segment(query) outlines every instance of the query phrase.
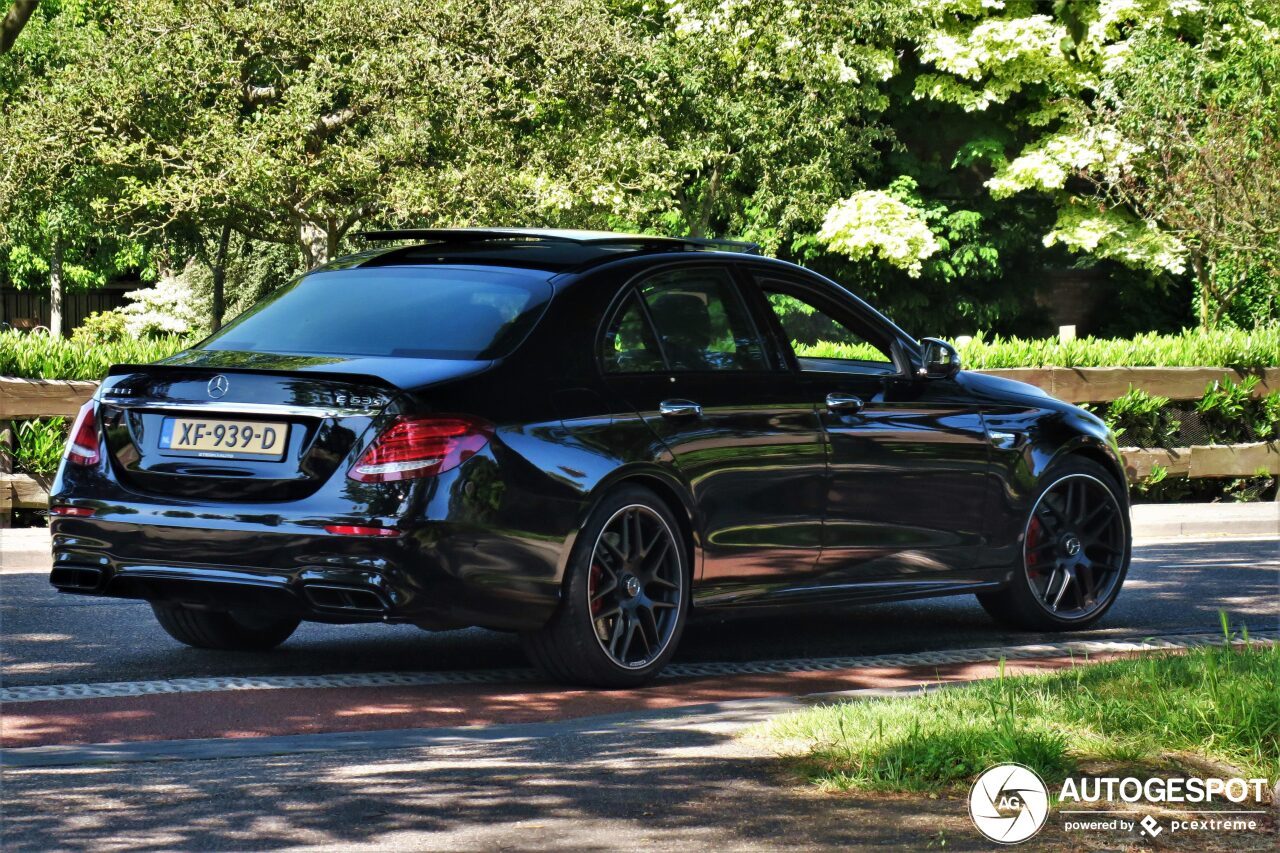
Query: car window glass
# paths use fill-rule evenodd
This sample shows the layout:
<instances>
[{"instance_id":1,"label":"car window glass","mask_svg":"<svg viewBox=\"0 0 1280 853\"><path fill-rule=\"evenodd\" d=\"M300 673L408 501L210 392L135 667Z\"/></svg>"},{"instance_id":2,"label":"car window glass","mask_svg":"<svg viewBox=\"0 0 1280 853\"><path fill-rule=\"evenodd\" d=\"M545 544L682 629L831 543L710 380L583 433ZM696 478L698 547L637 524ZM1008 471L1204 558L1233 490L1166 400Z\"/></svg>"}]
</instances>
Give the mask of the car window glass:
<instances>
[{"instance_id":1,"label":"car window glass","mask_svg":"<svg viewBox=\"0 0 1280 853\"><path fill-rule=\"evenodd\" d=\"M675 370L757 370L767 367L760 340L726 270L705 268L675 270L657 275L643 283L641 291L670 369Z\"/></svg>"},{"instance_id":2,"label":"car window glass","mask_svg":"<svg viewBox=\"0 0 1280 853\"><path fill-rule=\"evenodd\" d=\"M637 297L631 295L607 330L602 345L601 361L606 372L655 372L665 370L661 355Z\"/></svg>"},{"instance_id":3,"label":"car window glass","mask_svg":"<svg viewBox=\"0 0 1280 853\"><path fill-rule=\"evenodd\" d=\"M405 357L472 360L499 358L511 353L537 321L553 290L540 276L495 270L469 270L453 268L383 267L316 271L275 292L202 343L196 349L348 356Z\"/></svg>"},{"instance_id":4,"label":"car window glass","mask_svg":"<svg viewBox=\"0 0 1280 853\"><path fill-rule=\"evenodd\" d=\"M762 286L765 296L796 356L801 370L825 371L840 370L863 372L892 373L896 371L889 344L882 341L874 341L819 307L807 298L775 289L766 282Z\"/></svg>"}]
</instances>

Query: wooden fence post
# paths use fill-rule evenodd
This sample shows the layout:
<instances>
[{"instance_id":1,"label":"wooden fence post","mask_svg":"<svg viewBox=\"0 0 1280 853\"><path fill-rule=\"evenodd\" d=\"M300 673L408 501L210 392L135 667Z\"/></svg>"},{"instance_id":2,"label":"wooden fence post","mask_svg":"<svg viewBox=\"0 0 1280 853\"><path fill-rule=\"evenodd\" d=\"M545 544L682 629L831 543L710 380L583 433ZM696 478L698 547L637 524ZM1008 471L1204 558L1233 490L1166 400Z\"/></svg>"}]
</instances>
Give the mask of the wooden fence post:
<instances>
[{"instance_id":1,"label":"wooden fence post","mask_svg":"<svg viewBox=\"0 0 1280 853\"><path fill-rule=\"evenodd\" d=\"M0 422L0 529L11 527L12 521L11 505L12 501L12 491L10 483L3 477L14 472L14 453L16 445L16 422L5 420Z\"/></svg>"}]
</instances>

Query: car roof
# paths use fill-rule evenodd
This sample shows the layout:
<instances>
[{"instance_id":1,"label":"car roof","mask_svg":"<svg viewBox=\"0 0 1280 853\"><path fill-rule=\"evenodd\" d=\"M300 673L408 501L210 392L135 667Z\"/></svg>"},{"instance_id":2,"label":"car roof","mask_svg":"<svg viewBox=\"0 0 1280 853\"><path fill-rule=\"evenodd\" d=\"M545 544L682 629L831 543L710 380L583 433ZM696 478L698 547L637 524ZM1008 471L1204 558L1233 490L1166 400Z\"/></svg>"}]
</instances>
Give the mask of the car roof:
<instances>
[{"instance_id":1,"label":"car roof","mask_svg":"<svg viewBox=\"0 0 1280 853\"><path fill-rule=\"evenodd\" d=\"M410 245L377 248L339 258L327 265L323 269L366 268L384 266L455 264L504 266L541 270L553 275L583 271L614 259L636 255L716 252L759 253L759 245L740 241L667 237L598 231L555 229L494 228L466 229L410 229L366 232L363 236L372 241L415 241Z\"/></svg>"}]
</instances>

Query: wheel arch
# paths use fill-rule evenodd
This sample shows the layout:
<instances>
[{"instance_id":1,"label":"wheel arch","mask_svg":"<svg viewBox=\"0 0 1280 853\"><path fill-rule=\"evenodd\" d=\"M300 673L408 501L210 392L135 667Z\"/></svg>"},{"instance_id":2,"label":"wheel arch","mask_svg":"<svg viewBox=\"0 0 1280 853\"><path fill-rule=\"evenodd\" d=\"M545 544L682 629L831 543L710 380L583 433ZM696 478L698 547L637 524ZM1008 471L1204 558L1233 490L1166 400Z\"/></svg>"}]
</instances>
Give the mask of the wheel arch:
<instances>
[{"instance_id":1,"label":"wheel arch","mask_svg":"<svg viewBox=\"0 0 1280 853\"><path fill-rule=\"evenodd\" d=\"M1088 435L1081 435L1061 446L1041 471L1037 472L1037 479L1054 465L1070 457L1086 458L1097 463L1111 475L1124 498L1126 505L1129 501L1129 486L1123 462L1116 451L1107 444Z\"/></svg>"},{"instance_id":2,"label":"wheel arch","mask_svg":"<svg viewBox=\"0 0 1280 853\"><path fill-rule=\"evenodd\" d=\"M652 465L631 465L621 467L599 482L589 494L572 535L564 550L561 561L562 585L567 575L567 570L579 534L606 495L622 485L635 485L648 489L667 505L675 519L689 559L691 581L695 582L701 577L702 561L702 544L695 505L689 487L677 476L661 467Z\"/></svg>"}]
</instances>

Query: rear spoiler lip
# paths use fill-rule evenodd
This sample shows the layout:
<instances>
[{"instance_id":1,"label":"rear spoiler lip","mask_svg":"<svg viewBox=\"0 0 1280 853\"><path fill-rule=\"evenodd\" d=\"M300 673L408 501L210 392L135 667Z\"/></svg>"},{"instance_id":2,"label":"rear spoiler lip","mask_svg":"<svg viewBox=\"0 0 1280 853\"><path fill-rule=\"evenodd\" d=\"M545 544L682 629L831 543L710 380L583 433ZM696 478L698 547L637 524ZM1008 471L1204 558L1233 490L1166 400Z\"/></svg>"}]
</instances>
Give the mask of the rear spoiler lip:
<instances>
[{"instance_id":1,"label":"rear spoiler lip","mask_svg":"<svg viewBox=\"0 0 1280 853\"><path fill-rule=\"evenodd\" d=\"M119 363L111 366L99 390L104 386L106 378L137 373L159 372L166 373L188 373L257 375L303 378L375 386L391 392L409 392L442 381L426 379L418 382L397 382L379 375L354 371L350 372L329 369L285 368L226 367L210 365L175 365L158 362L147 364ZM485 372L496 363L491 360L469 362L478 368L467 375Z\"/></svg>"},{"instance_id":2,"label":"rear spoiler lip","mask_svg":"<svg viewBox=\"0 0 1280 853\"><path fill-rule=\"evenodd\" d=\"M361 383L377 385L388 390L405 390L384 378L368 374L316 371L293 369L289 370L241 367L218 367L199 365L168 365L160 363L144 364L121 363L112 365L108 372L107 377L133 373L158 371L167 373L171 372L221 374L250 374L276 376L288 376L304 373L308 378L323 379L352 383Z\"/></svg>"}]
</instances>

